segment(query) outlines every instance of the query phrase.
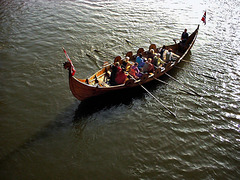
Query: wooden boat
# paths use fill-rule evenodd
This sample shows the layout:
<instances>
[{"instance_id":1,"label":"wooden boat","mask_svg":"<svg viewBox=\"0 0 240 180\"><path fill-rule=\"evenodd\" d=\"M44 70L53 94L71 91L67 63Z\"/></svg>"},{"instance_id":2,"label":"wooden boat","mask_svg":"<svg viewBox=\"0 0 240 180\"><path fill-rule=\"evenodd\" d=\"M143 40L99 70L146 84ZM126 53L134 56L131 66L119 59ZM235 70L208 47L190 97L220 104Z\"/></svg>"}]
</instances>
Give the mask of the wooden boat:
<instances>
[{"instance_id":1,"label":"wooden boat","mask_svg":"<svg viewBox=\"0 0 240 180\"><path fill-rule=\"evenodd\" d=\"M72 75L71 71L72 63L66 53L65 53L69 61L64 63L64 68L69 70L69 83L70 89L72 93L78 100L83 101L89 98L116 91L139 86L142 86L142 84L148 83L160 77L172 69L181 62L181 60L185 57L192 47L196 39L199 28L199 24L196 29L189 37L183 46L178 43L172 45L166 46L166 49L172 49L174 56L175 61L170 61L162 66L156 67L156 69L151 73L144 74L140 79L135 79L131 77L133 76L128 76L123 84L115 85L110 85L106 82L107 80L107 75L111 73L112 64L108 64L102 67L102 69L98 71L87 79L79 79ZM128 65L131 66L135 61L137 56L141 53L143 57L147 57L150 50L154 49L155 52L159 52L159 48L157 48L155 44L151 44L146 52L143 48L139 48L135 56L131 51L126 54L130 59ZM123 63L123 59L119 56L114 59L114 63L118 62L121 64Z\"/></svg>"}]
</instances>

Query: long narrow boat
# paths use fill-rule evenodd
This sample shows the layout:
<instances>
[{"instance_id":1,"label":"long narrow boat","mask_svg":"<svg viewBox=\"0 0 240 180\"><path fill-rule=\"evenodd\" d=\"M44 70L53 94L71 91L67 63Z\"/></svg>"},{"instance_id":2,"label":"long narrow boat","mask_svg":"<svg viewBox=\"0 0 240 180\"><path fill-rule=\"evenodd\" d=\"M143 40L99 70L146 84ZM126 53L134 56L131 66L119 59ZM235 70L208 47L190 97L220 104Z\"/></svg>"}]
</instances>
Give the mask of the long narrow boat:
<instances>
[{"instance_id":1,"label":"long narrow boat","mask_svg":"<svg viewBox=\"0 0 240 180\"><path fill-rule=\"evenodd\" d=\"M73 65L71 61L67 55L65 50L64 50L67 57L69 61L64 63L64 68L69 70L69 83L70 89L72 93L78 100L83 101L89 98L116 91L139 86L143 84L148 83L162 76L169 71L175 66L180 63L183 58L185 57L192 47L196 39L199 28L199 24L196 29L189 37L185 43L184 46L180 46L180 44L176 43L172 45L166 46L166 49L172 49L174 56L175 60L167 63L163 66L158 67L151 73L144 74L140 79L135 79L128 76L123 84L115 85L110 85L106 83L107 79L107 74L111 73L112 64L108 64L102 67L102 69L98 71L87 79L79 79L74 76L72 72ZM146 52L143 48L139 48L135 56L131 51L126 54L130 59L129 65L132 65L136 61L136 57L141 53L143 56L147 57L147 55L152 48L156 52L158 52L160 48L157 48L155 44L151 44ZM122 65L123 59L119 56L114 59L114 63L118 62Z\"/></svg>"}]
</instances>

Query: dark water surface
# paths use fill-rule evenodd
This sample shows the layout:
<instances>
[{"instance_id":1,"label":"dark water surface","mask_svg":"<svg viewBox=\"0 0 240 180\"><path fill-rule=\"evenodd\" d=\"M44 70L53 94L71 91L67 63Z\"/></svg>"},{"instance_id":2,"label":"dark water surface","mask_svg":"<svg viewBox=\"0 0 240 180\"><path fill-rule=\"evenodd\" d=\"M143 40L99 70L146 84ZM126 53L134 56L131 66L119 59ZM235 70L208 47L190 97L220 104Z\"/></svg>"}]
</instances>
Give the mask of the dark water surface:
<instances>
[{"instance_id":1,"label":"dark water surface","mask_svg":"<svg viewBox=\"0 0 240 180\"><path fill-rule=\"evenodd\" d=\"M0 162L0 179L7 179L238 179L240 175L240 52L239 44L240 38L240 0L200 0L194 1L188 0L156 1L152 0L128 1L124 0L114 1L86 0L82 1L32 0L1 0L0 5ZM178 39L185 27L190 34L200 23L200 28L197 40L191 52L186 58L192 62L180 64L186 71L175 69L171 72L173 76L199 93L202 97L192 96L169 86L182 87L177 82L166 77L163 79L171 85L155 83L146 86L152 94L161 100L166 106L177 114L177 118L173 117L149 95L140 89L133 90L129 95L125 93L109 96L110 101L100 97L92 102L78 102L69 91L67 73L62 67L65 58L61 48L64 46L77 69L76 76L80 78L88 77L102 66L102 61L111 61L117 56L131 50L135 52L140 47L148 48L149 40L159 46L173 43L172 38ZM200 21L204 11L207 10L207 26L203 25ZM217 78L215 80L192 72L193 71ZM131 40L135 45L126 43L126 39ZM86 53L90 54L92 58L87 57ZM97 53L94 48L102 52Z\"/></svg>"}]
</instances>

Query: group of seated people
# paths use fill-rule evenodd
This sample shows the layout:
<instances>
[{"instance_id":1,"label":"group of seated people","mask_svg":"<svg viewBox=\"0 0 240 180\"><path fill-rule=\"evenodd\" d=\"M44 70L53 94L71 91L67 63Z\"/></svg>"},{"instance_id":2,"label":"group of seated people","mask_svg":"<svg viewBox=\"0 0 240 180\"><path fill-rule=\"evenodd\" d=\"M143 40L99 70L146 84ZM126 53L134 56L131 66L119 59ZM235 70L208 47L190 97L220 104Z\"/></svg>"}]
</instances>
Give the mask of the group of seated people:
<instances>
[{"instance_id":1,"label":"group of seated people","mask_svg":"<svg viewBox=\"0 0 240 180\"><path fill-rule=\"evenodd\" d=\"M112 70L110 78L110 85L114 85L123 84L127 78L128 75L131 78L137 79L141 78L142 75L146 73L153 73L157 67L163 67L170 62L174 60L173 56L172 49L166 49L165 45L163 45L163 47L159 49L157 49L157 53L154 52L154 49L150 49L144 56L141 54L138 55L134 64L129 63L130 58L128 57L124 58L126 59L122 61L121 67L119 62L117 62L112 66ZM184 51L188 46L187 41L189 37L188 32L187 34L187 29L185 29L181 36L181 40L178 45L178 50L184 52Z\"/></svg>"},{"instance_id":2,"label":"group of seated people","mask_svg":"<svg viewBox=\"0 0 240 180\"><path fill-rule=\"evenodd\" d=\"M112 85L116 85L123 84L127 78L128 77L135 79L137 79L141 78L143 74L148 73L152 73L154 72L156 68L160 67L165 66L168 62L173 61L172 54L172 49L168 49L167 51L164 45L159 51L159 53L155 53L153 48L148 53L144 55L144 58L141 53L136 57L136 61L134 62L130 62L130 58L128 57L127 57L123 60L121 64L117 62L112 66L112 70L109 82L111 86Z\"/></svg>"}]
</instances>

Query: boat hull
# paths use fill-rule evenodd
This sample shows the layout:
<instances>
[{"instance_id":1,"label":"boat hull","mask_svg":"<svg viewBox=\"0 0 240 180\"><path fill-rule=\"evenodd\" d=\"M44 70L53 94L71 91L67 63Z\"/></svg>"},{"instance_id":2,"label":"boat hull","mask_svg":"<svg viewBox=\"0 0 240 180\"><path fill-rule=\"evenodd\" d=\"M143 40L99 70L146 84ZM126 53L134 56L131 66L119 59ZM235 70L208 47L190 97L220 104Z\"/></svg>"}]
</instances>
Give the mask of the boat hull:
<instances>
[{"instance_id":1,"label":"boat hull","mask_svg":"<svg viewBox=\"0 0 240 180\"><path fill-rule=\"evenodd\" d=\"M157 68L154 73L149 74L145 75L139 80L135 80L131 79L127 80L124 84L113 86L106 85L102 84L95 80L96 78L100 77L104 77L106 72L111 68L110 65L106 66L86 80L84 79L78 79L74 76L72 76L70 72L69 75L69 83L70 89L72 93L78 100L83 101L92 97L94 97L108 93L125 89L133 88L152 81L156 78L158 78L162 76L166 73L173 69L176 65L180 63L183 58L189 53L196 39L198 33L199 25L198 25L197 29L190 35L187 41L187 46L183 47L186 49L179 51L179 44L175 44L167 46L166 45L166 49L172 49L177 58L174 62L168 63L165 67ZM136 53L136 55L131 57L131 60L135 61L134 60L137 55ZM156 47L151 45L149 48ZM96 81L96 83L93 82Z\"/></svg>"}]
</instances>

